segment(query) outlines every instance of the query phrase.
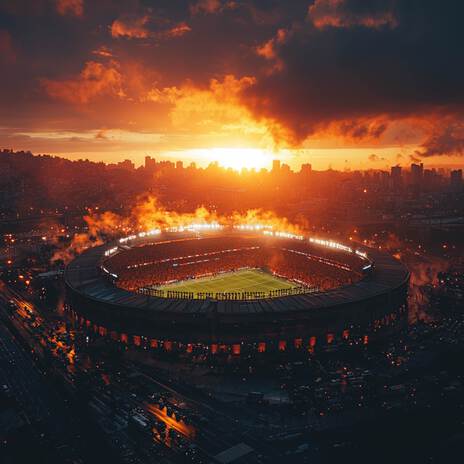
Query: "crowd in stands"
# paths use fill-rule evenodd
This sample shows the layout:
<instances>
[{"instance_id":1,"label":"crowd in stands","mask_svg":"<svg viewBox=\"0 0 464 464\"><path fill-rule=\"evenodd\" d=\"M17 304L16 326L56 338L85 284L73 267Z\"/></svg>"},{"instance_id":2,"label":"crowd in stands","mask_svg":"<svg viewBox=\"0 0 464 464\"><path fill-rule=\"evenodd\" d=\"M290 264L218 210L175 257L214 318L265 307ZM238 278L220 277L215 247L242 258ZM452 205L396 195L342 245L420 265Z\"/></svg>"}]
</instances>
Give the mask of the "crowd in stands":
<instances>
[{"instance_id":1,"label":"crowd in stands","mask_svg":"<svg viewBox=\"0 0 464 464\"><path fill-rule=\"evenodd\" d=\"M115 255L105 262L105 267L118 276L116 284L122 288L133 291L146 287L153 287L171 282L236 270L243 268L260 268L295 282L295 286L301 285L324 290L352 283L362 277L359 270L363 263L358 257L336 251L312 247L296 240L276 242L263 242L253 237L225 237L211 238L204 240L193 238L166 241L135 247Z\"/></svg>"}]
</instances>

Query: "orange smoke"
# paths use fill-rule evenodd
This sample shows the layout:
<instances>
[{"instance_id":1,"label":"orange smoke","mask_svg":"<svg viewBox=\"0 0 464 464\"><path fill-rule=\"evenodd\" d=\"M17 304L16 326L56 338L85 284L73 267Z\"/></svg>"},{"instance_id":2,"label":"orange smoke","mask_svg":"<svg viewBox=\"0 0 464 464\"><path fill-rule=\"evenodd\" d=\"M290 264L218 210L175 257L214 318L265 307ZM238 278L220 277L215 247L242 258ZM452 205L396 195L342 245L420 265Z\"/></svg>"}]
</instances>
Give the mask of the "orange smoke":
<instances>
[{"instance_id":1,"label":"orange smoke","mask_svg":"<svg viewBox=\"0 0 464 464\"><path fill-rule=\"evenodd\" d=\"M120 97L125 95L122 89L122 76L114 62L107 66L93 61L88 61L81 72L77 77L67 80L60 81L56 80L43 79L41 83L49 95L54 98L70 103L79 104L85 104L97 97L103 95L107 95Z\"/></svg>"},{"instance_id":2,"label":"orange smoke","mask_svg":"<svg viewBox=\"0 0 464 464\"><path fill-rule=\"evenodd\" d=\"M303 228L289 222L287 218L278 217L274 212L257 209L249 210L244 213L235 212L230 215L219 215L203 207L197 208L194 212L182 213L166 209L154 196L146 195L141 197L127 216L122 216L110 211L88 215L84 217L88 229L87 233L76 234L68 247L56 251L51 261L61 260L66 263L70 261L75 256L90 247L98 245L118 236L157 229L166 229L187 227L193 224L207 224L216 223L223 226L246 225L271 227L276 230L297 234L301 234Z\"/></svg>"}]
</instances>

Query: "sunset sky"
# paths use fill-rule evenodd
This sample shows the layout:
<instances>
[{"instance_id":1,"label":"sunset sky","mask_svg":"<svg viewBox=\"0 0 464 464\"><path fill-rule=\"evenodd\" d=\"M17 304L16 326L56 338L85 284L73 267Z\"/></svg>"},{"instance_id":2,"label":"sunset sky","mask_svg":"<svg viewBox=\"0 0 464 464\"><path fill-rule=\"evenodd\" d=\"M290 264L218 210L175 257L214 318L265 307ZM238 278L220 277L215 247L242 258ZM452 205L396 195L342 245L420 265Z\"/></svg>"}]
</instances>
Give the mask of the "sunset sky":
<instances>
[{"instance_id":1,"label":"sunset sky","mask_svg":"<svg viewBox=\"0 0 464 464\"><path fill-rule=\"evenodd\" d=\"M309 161L315 169L380 168L421 160L428 165L463 165L464 148L464 55L464 2L421 0L125 0L0 0L0 147L110 162L130 158L139 165L147 153L159 159L172 158L205 165L214 159L229 167L269 167L275 157L295 167Z\"/></svg>"}]
</instances>

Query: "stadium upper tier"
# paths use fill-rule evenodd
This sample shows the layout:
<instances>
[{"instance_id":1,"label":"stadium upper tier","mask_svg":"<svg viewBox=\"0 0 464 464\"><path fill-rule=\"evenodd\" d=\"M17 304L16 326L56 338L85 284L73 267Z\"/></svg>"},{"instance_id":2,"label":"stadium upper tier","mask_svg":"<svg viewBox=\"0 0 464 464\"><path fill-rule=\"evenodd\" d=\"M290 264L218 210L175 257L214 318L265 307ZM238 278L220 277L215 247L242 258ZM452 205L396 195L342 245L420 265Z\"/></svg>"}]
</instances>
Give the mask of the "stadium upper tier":
<instances>
[{"instance_id":1,"label":"stadium upper tier","mask_svg":"<svg viewBox=\"0 0 464 464\"><path fill-rule=\"evenodd\" d=\"M189 334L198 340L234 337L234 331L241 334L260 331L261 336L291 329L295 332L304 332L308 324L316 331L341 330L378 319L405 303L409 273L402 263L382 251L359 246L353 247L329 241L264 231L228 230L214 231L159 232L141 237L136 236L87 250L68 265L65 274L66 285L72 300L85 310L90 318L94 314L104 315L106 319L145 329L150 325L165 332L174 331L179 337L182 327L196 327L195 334ZM221 298L194 299L160 297L141 294L135 290L148 285L156 285L206 274L233 270L244 267L262 268L309 288L317 287L320 291L280 297L244 300Z\"/></svg>"}]
</instances>

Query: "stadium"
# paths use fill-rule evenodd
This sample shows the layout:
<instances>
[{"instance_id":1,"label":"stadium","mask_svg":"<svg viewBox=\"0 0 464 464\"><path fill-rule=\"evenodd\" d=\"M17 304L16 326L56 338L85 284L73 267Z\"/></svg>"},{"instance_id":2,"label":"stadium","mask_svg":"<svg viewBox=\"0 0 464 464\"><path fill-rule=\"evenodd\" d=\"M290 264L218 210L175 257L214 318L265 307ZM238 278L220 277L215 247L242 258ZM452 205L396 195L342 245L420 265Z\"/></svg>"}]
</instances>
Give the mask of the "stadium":
<instances>
[{"instance_id":1,"label":"stadium","mask_svg":"<svg viewBox=\"0 0 464 464\"><path fill-rule=\"evenodd\" d=\"M265 351L307 348L357 336L365 337L405 315L409 273L402 263L381 250L314 237L276 231L271 227L256 225L223 226L215 223L150 231L128 236L104 245L88 249L68 265L65 276L68 299L76 317L100 333L126 343L167 350L198 350L225 351L235 354L249 350Z\"/></svg>"}]
</instances>

